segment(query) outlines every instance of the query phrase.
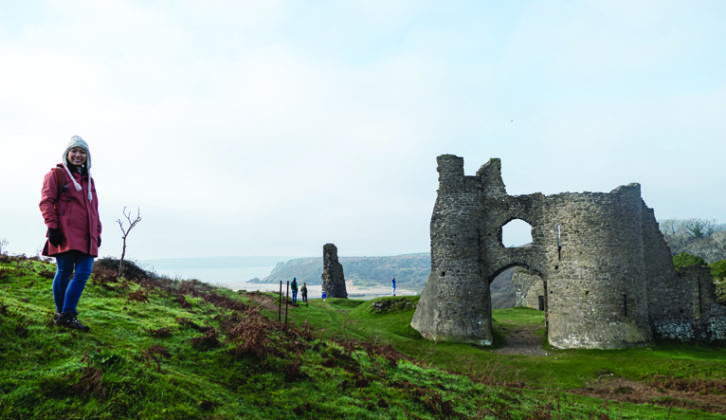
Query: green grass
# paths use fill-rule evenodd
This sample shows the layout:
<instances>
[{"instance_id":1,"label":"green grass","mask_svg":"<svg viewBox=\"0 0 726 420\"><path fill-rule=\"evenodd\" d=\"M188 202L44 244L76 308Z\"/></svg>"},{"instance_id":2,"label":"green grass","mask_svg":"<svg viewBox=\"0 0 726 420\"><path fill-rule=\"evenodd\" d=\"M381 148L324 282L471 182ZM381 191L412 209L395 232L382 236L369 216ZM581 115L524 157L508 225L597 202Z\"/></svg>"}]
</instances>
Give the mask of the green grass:
<instances>
[{"instance_id":1,"label":"green grass","mask_svg":"<svg viewBox=\"0 0 726 420\"><path fill-rule=\"evenodd\" d=\"M524 325L535 324L544 324L544 319L543 312L526 307L518 307L514 308L502 309L493 310L496 314L495 320L502 324Z\"/></svg>"},{"instance_id":2,"label":"green grass","mask_svg":"<svg viewBox=\"0 0 726 420\"><path fill-rule=\"evenodd\" d=\"M673 344L626 350L548 350L549 356L507 356L482 347L452 343L435 343L424 339L409 326L418 297L387 297L370 301L347 299L310 300L310 306L288 307L289 326L277 323L277 310L256 309L254 298L189 282L132 282L104 279L98 267L79 304L79 319L92 327L88 334L60 329L50 321L54 311L50 279L45 277L53 266L38 260L4 257L0 262L0 418L220 418L317 418L600 418L623 419L662 418L721 418L725 416L694 409L610 401L570 393L606 377L646 383L656 377L723 382L725 358L723 349ZM524 308L493 311L497 346L503 346L507 329L543 324L542 313ZM660 403L684 404L676 399L662 396Z\"/></svg>"},{"instance_id":3,"label":"green grass","mask_svg":"<svg viewBox=\"0 0 726 420\"><path fill-rule=\"evenodd\" d=\"M399 351L414 358L425 365L482 379L488 383L526 383L528 387L541 389L546 393L566 392L585 387L604 378L619 378L630 381L647 382L659 377L703 381L723 381L726 371L726 353L723 348L683 344L663 344L650 347L613 350L556 350L547 345L542 312L527 308L494 310L495 346L488 348L456 343L435 343L424 339L409 326L418 297L388 297L369 301L356 301L329 299L326 305L316 301L309 307L296 308L290 315L290 320L324 326L319 332L327 337L362 338L391 345ZM502 346L502 328L519 328L531 325L540 325L538 332L549 355L542 356L501 355L491 351ZM410 308L379 314L372 308L374 303L390 300L410 300ZM650 405L637 410L651 410Z\"/></svg>"}]
</instances>

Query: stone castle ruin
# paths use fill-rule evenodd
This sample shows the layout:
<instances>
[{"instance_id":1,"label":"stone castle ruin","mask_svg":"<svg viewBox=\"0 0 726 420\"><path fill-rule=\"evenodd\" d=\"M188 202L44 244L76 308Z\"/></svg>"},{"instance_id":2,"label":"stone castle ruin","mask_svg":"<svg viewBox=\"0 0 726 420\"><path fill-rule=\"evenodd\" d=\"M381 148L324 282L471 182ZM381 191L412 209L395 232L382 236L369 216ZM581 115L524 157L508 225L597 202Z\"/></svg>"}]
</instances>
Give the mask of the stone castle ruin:
<instances>
[{"instance_id":1,"label":"stone castle ruin","mask_svg":"<svg viewBox=\"0 0 726 420\"><path fill-rule=\"evenodd\" d=\"M542 311L544 311L544 285L540 277L535 273L531 272L525 268L517 267L514 272L512 278L512 282L515 294L515 307L528 307Z\"/></svg>"},{"instance_id":2,"label":"stone castle ruin","mask_svg":"<svg viewBox=\"0 0 726 420\"><path fill-rule=\"evenodd\" d=\"M639 183L621 186L608 193L564 193L546 196L540 193L515 196L507 195L501 176L501 161L493 158L473 176L464 176L463 158L452 155L438 156L439 188L430 226L431 248L431 272L410 325L428 339L490 345L493 339L490 283L503 271L511 267L522 267L515 281L527 282L527 301L544 311L549 342L556 348L617 348L647 345L658 339L707 342L726 339L726 307L716 303L714 286L708 268L691 267L675 272L669 248L659 230L653 211L642 201ZM517 218L531 225L532 245L509 249L502 244L502 227Z\"/></svg>"},{"instance_id":3,"label":"stone castle ruin","mask_svg":"<svg viewBox=\"0 0 726 420\"><path fill-rule=\"evenodd\" d=\"M343 268L338 258L337 248L333 243L328 243L323 246L323 265L324 269L321 276L322 282L322 290L327 292L327 297L344 298L348 298L344 275Z\"/></svg>"}]
</instances>

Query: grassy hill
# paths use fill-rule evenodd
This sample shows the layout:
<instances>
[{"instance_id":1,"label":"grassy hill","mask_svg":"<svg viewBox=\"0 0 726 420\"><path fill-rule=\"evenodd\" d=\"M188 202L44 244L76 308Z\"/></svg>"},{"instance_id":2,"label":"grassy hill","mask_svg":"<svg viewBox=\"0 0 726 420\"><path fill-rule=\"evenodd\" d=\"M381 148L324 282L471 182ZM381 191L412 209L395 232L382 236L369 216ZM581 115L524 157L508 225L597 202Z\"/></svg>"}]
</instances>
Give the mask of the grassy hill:
<instances>
[{"instance_id":1,"label":"grassy hill","mask_svg":"<svg viewBox=\"0 0 726 420\"><path fill-rule=\"evenodd\" d=\"M0 418L177 418L181 419L380 418L546 419L555 418L641 419L646 418L726 418L726 353L723 349L670 344L628 350L553 350L544 343L546 355L532 356L507 353L506 338L523 329L536 329L540 342L545 339L541 312L520 308L494 311L496 344L491 348L424 340L409 325L418 297L390 297L367 301L336 299L310 301L310 306L290 306L278 322L278 302L272 294L253 293L241 295L195 282L176 281L135 273L119 280L99 264L81 300L79 319L92 327L88 334L58 328L52 324L53 304L50 288L54 265L35 259L0 256Z\"/></svg>"}]
</instances>

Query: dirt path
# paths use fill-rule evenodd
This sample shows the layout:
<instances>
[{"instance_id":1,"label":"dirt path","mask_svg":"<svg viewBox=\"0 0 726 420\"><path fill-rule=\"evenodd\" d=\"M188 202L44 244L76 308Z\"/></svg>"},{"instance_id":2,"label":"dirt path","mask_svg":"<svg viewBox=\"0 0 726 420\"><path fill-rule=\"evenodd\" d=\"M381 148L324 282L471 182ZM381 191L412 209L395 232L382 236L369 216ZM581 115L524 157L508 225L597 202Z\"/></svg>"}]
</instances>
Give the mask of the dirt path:
<instances>
[{"instance_id":1,"label":"dirt path","mask_svg":"<svg viewBox=\"0 0 726 420\"><path fill-rule=\"evenodd\" d=\"M278 305L275 303L274 299L271 295L258 292L249 292L242 295L249 298L256 303L263 309L268 310L273 310L273 311L278 309Z\"/></svg>"},{"instance_id":2,"label":"dirt path","mask_svg":"<svg viewBox=\"0 0 726 420\"><path fill-rule=\"evenodd\" d=\"M707 381L676 379L665 377L653 378L649 381L638 382L622 379L611 374L600 377L583 388L568 391L574 394L584 395L612 401L625 402L640 404L655 404L668 407L680 407L688 409L698 409L714 413L726 414L726 397L724 392L726 385L723 381ZM509 355L546 356L550 354L542 348L541 337L535 333L542 325L525 325L502 327L507 342L504 348L492 351L495 353Z\"/></svg>"},{"instance_id":3,"label":"dirt path","mask_svg":"<svg viewBox=\"0 0 726 420\"><path fill-rule=\"evenodd\" d=\"M509 354L536 355L545 356L549 354L542 348L541 341L541 337L535 334L535 331L541 328L541 325L526 325L522 326L512 327L509 326L501 328L506 336L506 347L493 351L494 353L503 354Z\"/></svg>"},{"instance_id":4,"label":"dirt path","mask_svg":"<svg viewBox=\"0 0 726 420\"><path fill-rule=\"evenodd\" d=\"M654 378L649 382L637 382L615 377L611 375L603 375L595 381L582 388L570 391L575 394L590 396L607 400L640 404L654 404L667 407L682 407L690 410L697 409L720 414L726 414L726 396L719 392L714 385L705 382L705 388L699 385L704 385L703 381L694 380L690 382L686 381L691 389L670 389L674 384L667 378Z\"/></svg>"}]
</instances>

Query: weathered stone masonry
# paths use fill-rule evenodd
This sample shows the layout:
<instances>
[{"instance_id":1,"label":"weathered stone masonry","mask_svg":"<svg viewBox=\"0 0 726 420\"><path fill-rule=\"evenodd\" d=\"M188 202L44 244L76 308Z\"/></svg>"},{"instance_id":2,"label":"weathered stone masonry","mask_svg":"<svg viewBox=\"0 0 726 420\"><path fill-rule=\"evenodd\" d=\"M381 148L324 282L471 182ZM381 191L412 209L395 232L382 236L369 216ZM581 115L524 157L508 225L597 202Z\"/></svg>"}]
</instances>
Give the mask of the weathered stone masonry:
<instances>
[{"instance_id":1,"label":"weathered stone masonry","mask_svg":"<svg viewBox=\"0 0 726 420\"><path fill-rule=\"evenodd\" d=\"M711 341L726 339L726 308L716 303L708 269L694 269L676 273L669 250L660 232L652 210L642 201L639 183L621 186L609 193L565 193L547 196L540 193L516 196L507 195L501 177L501 162L495 158L482 166L475 176L464 176L463 158L452 155L438 156L439 190L430 225L431 245L431 272L411 324L426 338L488 345L492 343L490 284L499 273L512 266L520 266L543 279L544 305L549 342L557 348L615 348L650 344L656 338ZM532 226L532 246L508 249L502 245L502 226L515 219L521 219Z\"/></svg>"},{"instance_id":2,"label":"weathered stone masonry","mask_svg":"<svg viewBox=\"0 0 726 420\"><path fill-rule=\"evenodd\" d=\"M539 276L523 268L519 267L515 269L512 278L512 282L515 294L515 307L521 306L528 307L542 311L544 310L544 297L545 295L543 281Z\"/></svg>"},{"instance_id":3,"label":"weathered stone masonry","mask_svg":"<svg viewBox=\"0 0 726 420\"><path fill-rule=\"evenodd\" d=\"M344 275L343 268L339 261L337 252L337 248L333 243L328 243L323 246L323 265L324 269L321 276L322 282L322 290L327 292L327 296L333 298L348 298Z\"/></svg>"}]
</instances>

